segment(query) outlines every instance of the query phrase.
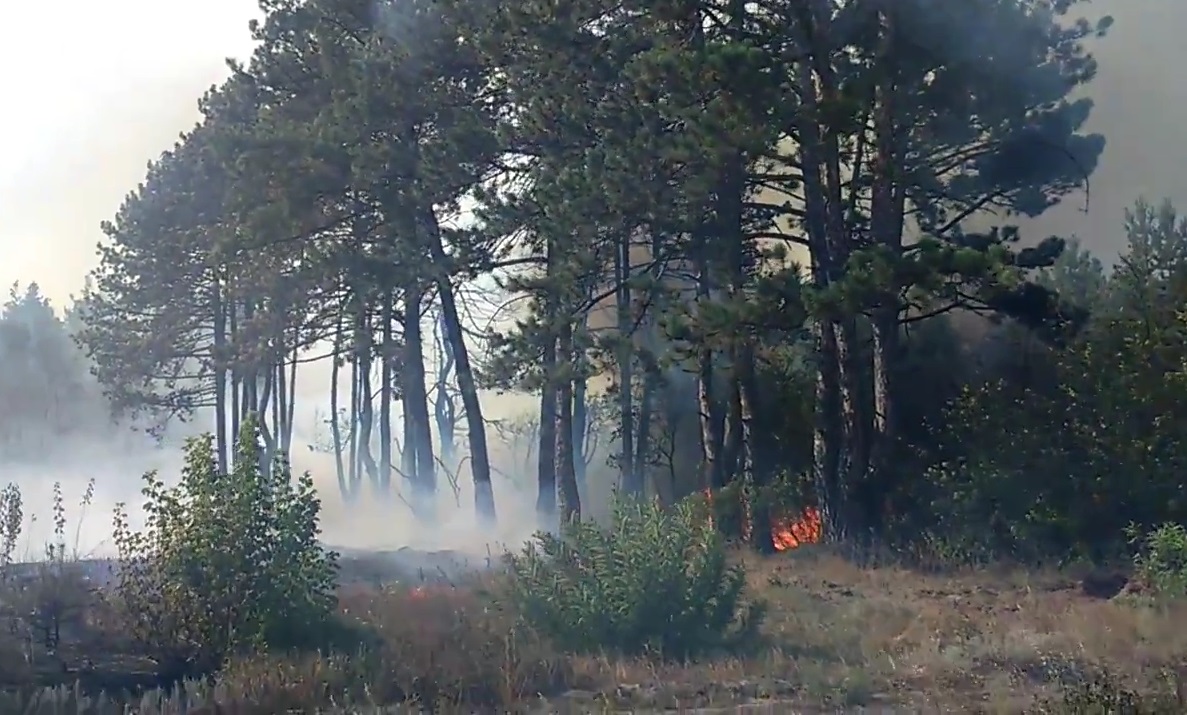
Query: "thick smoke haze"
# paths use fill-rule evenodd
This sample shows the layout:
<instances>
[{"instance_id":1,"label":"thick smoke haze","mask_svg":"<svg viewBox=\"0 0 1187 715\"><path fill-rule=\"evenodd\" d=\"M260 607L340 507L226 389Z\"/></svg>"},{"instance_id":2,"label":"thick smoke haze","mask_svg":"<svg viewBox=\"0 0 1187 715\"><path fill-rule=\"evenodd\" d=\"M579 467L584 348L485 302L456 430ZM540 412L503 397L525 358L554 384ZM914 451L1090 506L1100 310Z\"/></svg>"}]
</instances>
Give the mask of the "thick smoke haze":
<instances>
[{"instance_id":1,"label":"thick smoke haze","mask_svg":"<svg viewBox=\"0 0 1187 715\"><path fill-rule=\"evenodd\" d=\"M1108 141L1098 169L1091 178L1088 210L1084 212L1084 195L1074 195L1027 227L1039 237L1052 234L1079 237L1084 245L1109 263L1123 246L1122 223L1125 209L1141 196L1155 202L1168 197L1180 208L1187 204L1187 149L1181 120L1187 108L1187 85L1178 79L1176 69L1187 62L1187 43L1183 43L1187 17L1187 4L1181 0L1093 0L1085 14L1092 18L1110 14L1116 21L1108 36L1092 46L1101 65L1098 77L1086 92L1097 102L1086 130L1103 134Z\"/></svg>"},{"instance_id":2,"label":"thick smoke haze","mask_svg":"<svg viewBox=\"0 0 1187 715\"><path fill-rule=\"evenodd\" d=\"M142 180L147 165L198 120L197 97L227 75L224 57L247 58L252 46L246 24L258 14L255 0L115 0L105 3L67 0L57 3L0 3L0 84L5 88L4 111L0 113L0 286L35 281L60 310L82 286L85 274L95 266L100 222L111 218L128 192ZM177 474L181 461L180 442L207 421L175 430L161 449L142 436L130 434L115 442L105 437L66 443L42 465L16 464L0 455L0 485L15 481L24 491L26 514L38 517L28 528L28 547L37 552L51 530L52 482L62 481L71 541L78 527L81 550L109 550L112 507L120 501L137 504L143 471L156 468L167 480ZM456 549L473 547L492 535L478 536L472 524L473 498L464 467L457 494L443 484L439 525L430 531L412 521L403 505L379 504L368 498L346 510L339 499L332 456L311 452L307 447L325 436L314 410L326 413L329 367L313 366L303 370L298 383L294 469L311 472L323 496L325 540L333 544L362 548L390 548L403 545ZM499 541L520 541L532 532L531 497L518 490L522 478L498 477L495 489L502 524L515 526L493 535ZM513 417L531 408L529 398L487 396L484 406L492 419ZM91 506L81 515L78 502L92 478L96 484Z\"/></svg>"},{"instance_id":3,"label":"thick smoke haze","mask_svg":"<svg viewBox=\"0 0 1187 715\"><path fill-rule=\"evenodd\" d=\"M145 166L197 120L196 97L226 75L225 56L245 57L251 47L246 24L257 12L255 0L63 0L53 3L0 2L0 87L5 88L0 123L0 284L37 281L59 308L81 288L85 273L94 266L99 221L111 218L125 195L143 178ZM1099 0L1089 8L1092 15L1112 14L1117 21L1110 36L1095 48L1102 65L1099 78L1088 91L1098 102L1088 129L1105 134L1109 143L1093 180L1087 213L1083 196L1076 196L1027 227L1036 234L1075 235L1107 261L1120 249L1123 211L1140 195L1187 204L1187 147L1180 128L1187 104L1187 87L1175 70L1187 61L1187 44L1180 41L1187 22L1187 3L1180 0ZM112 504L137 499L140 472L154 467L173 475L180 461L176 446L156 451L135 435L120 441L101 439L67 446L45 465L33 468L0 461L0 484L16 480L26 492L27 510L48 523L51 482L61 480L74 529L77 502L90 478L96 480L96 498L83 523L83 547L100 547L109 533ZM324 410L328 370L312 368L301 377L294 466L314 472L325 497L327 542L358 547L463 547L475 544L467 473L462 476L460 507L452 505L453 491L444 488L444 526L432 537L408 518L393 518L391 506L370 503L346 510L338 500L331 457L307 452L305 443L316 441L314 407ZM516 528L499 537L515 541L531 531L530 493L516 493L509 481L530 485L530 479L510 477L495 485L503 522ZM490 418L506 418L534 409L531 398L486 396L484 404Z\"/></svg>"}]
</instances>

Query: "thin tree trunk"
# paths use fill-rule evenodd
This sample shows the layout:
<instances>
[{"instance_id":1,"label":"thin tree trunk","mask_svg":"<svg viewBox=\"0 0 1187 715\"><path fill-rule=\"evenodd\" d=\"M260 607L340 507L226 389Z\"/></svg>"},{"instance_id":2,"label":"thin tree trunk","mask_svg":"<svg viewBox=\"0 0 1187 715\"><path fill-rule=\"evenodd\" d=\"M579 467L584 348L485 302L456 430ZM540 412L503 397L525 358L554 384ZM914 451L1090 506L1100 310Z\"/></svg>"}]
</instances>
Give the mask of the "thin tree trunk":
<instances>
[{"instance_id":1,"label":"thin tree trunk","mask_svg":"<svg viewBox=\"0 0 1187 715\"><path fill-rule=\"evenodd\" d=\"M892 455L897 441L896 426L897 420L894 378L901 358L899 323L901 311L898 285L890 285L886 290L880 303L874 307L871 316L873 351L873 407L870 455L870 487L877 498L889 493L893 487ZM901 163L902 148L898 135L895 100L897 92L894 73L888 68L879 75L875 90L873 182L871 196L871 230L875 242L886 250L894 261L901 256L905 193L896 172ZM884 32L882 54L889 61L895 40L894 13L880 9ZM872 527L881 520L882 512L878 505L869 504L864 518Z\"/></svg>"},{"instance_id":2,"label":"thin tree trunk","mask_svg":"<svg viewBox=\"0 0 1187 715\"><path fill-rule=\"evenodd\" d=\"M281 406L283 400L281 393L282 385L278 384L277 374L283 375L283 348L278 346L266 374L266 384L268 392L267 402L270 414L271 428L273 439L272 450L275 454L278 448L277 444L282 427Z\"/></svg>"},{"instance_id":3,"label":"thin tree trunk","mask_svg":"<svg viewBox=\"0 0 1187 715\"><path fill-rule=\"evenodd\" d=\"M651 470L648 462L652 447L652 441L653 417L655 409L655 395L657 391L658 375L654 369L647 369L644 374L639 407L639 413L635 443L634 469L641 475L647 475ZM655 497L659 497L661 493L658 484L654 484Z\"/></svg>"},{"instance_id":4,"label":"thin tree trunk","mask_svg":"<svg viewBox=\"0 0 1187 715\"><path fill-rule=\"evenodd\" d=\"M702 458L701 462L700 489L706 493L724 484L724 466L722 456L724 441L724 417L714 397L714 352L707 340L702 339L697 349L697 385ZM696 291L698 305L707 305L711 298L711 280L707 241L703 228L694 245L694 259L697 266Z\"/></svg>"},{"instance_id":5,"label":"thin tree trunk","mask_svg":"<svg viewBox=\"0 0 1187 715\"><path fill-rule=\"evenodd\" d=\"M404 325L404 358L402 367L403 389L405 396L405 420L411 423L412 428L408 434L414 441L410 444L405 444L405 449L414 452L416 496L416 508L428 517L435 499L436 489L436 475L429 414L427 403L427 393L420 311L423 299L422 287L417 279L405 286Z\"/></svg>"},{"instance_id":6,"label":"thin tree trunk","mask_svg":"<svg viewBox=\"0 0 1187 715\"><path fill-rule=\"evenodd\" d=\"M557 334L558 328L558 292L551 288L542 298L544 321L542 359L542 377L538 429L537 494L536 509L539 526L544 529L554 529L558 526L557 515L557 481L558 471L557 451L558 393L557 388L559 377ZM557 280L557 247L555 238L549 237L546 247L546 278L551 282Z\"/></svg>"},{"instance_id":7,"label":"thin tree trunk","mask_svg":"<svg viewBox=\"0 0 1187 715\"><path fill-rule=\"evenodd\" d=\"M220 474L228 474L227 395L228 379L227 362L228 356L226 307L223 298L219 279L216 277L212 283L212 311L214 318L214 328L212 361L214 368L215 394L215 435L218 469Z\"/></svg>"},{"instance_id":8,"label":"thin tree trunk","mask_svg":"<svg viewBox=\"0 0 1187 715\"><path fill-rule=\"evenodd\" d=\"M455 401L448 388L456 363L449 343L445 335L444 322L439 316L434 329L437 350L440 360L436 377L434 407L434 415L437 423L439 438L441 442L441 459L452 469L456 468L456 436L457 418Z\"/></svg>"},{"instance_id":9,"label":"thin tree trunk","mask_svg":"<svg viewBox=\"0 0 1187 715\"><path fill-rule=\"evenodd\" d=\"M657 316L659 309L655 302L664 294L661 286L662 272L660 260L663 253L663 240L657 231L651 231L650 251L653 264L650 273L651 281L647 288L647 298L644 302L644 309L640 319L645 327L645 345L638 353L643 359L643 382L641 393L635 447L634 468L647 484L646 475L652 472L650 460L654 440L652 435L657 396L661 380L660 368L656 358L661 341ZM662 490L656 477L652 481L656 498L661 498Z\"/></svg>"},{"instance_id":10,"label":"thin tree trunk","mask_svg":"<svg viewBox=\"0 0 1187 715\"><path fill-rule=\"evenodd\" d=\"M279 449L291 458L292 421L293 399L291 382L289 378L289 358L292 353L287 347L282 346L281 352L276 367L277 393L279 429L278 439Z\"/></svg>"},{"instance_id":11,"label":"thin tree trunk","mask_svg":"<svg viewBox=\"0 0 1187 715\"><path fill-rule=\"evenodd\" d=\"M263 385L258 397L258 401L253 410L256 414L259 437L263 442L264 446L260 454L260 461L259 465L261 472L265 474L269 473L276 451L276 443L273 431L269 424L270 419L274 413L272 396L274 387L274 370L270 369L263 374Z\"/></svg>"},{"instance_id":12,"label":"thin tree trunk","mask_svg":"<svg viewBox=\"0 0 1187 715\"><path fill-rule=\"evenodd\" d=\"M717 470L720 483L716 486L724 486L735 480L741 472L742 453L746 447L740 389L736 379L736 368L732 363L728 371L724 371L727 383L724 387L726 393L723 446L720 457L721 467Z\"/></svg>"},{"instance_id":13,"label":"thin tree trunk","mask_svg":"<svg viewBox=\"0 0 1187 715\"><path fill-rule=\"evenodd\" d=\"M381 315L382 342L379 429L380 448L378 488L383 496L390 496L390 490L392 466L392 429L391 425L392 399L392 385L394 378L393 360L394 360L393 322L394 298L392 291L388 290L384 294Z\"/></svg>"},{"instance_id":14,"label":"thin tree trunk","mask_svg":"<svg viewBox=\"0 0 1187 715\"><path fill-rule=\"evenodd\" d=\"M244 370L244 386L242 396L243 405L242 412L244 417L255 414L257 427L261 426L264 415L259 414L259 357L253 349L247 358ZM245 299L243 305L245 326L248 332L253 332L254 302L249 299Z\"/></svg>"},{"instance_id":15,"label":"thin tree trunk","mask_svg":"<svg viewBox=\"0 0 1187 715\"><path fill-rule=\"evenodd\" d=\"M330 393L330 404L331 414L329 423L335 462L337 480L341 496L348 503L352 501L353 497L347 477L343 459L344 446L341 432L339 400L340 388L340 375L342 362L343 334L343 328L340 319L335 332L332 361Z\"/></svg>"},{"instance_id":16,"label":"thin tree trunk","mask_svg":"<svg viewBox=\"0 0 1187 715\"><path fill-rule=\"evenodd\" d=\"M295 420L295 400L297 380L297 370L300 349L295 335L288 368L287 394L286 429L283 443L286 453L290 454Z\"/></svg>"},{"instance_id":17,"label":"thin tree trunk","mask_svg":"<svg viewBox=\"0 0 1187 715\"><path fill-rule=\"evenodd\" d=\"M581 512L581 505L574 466L573 421L573 382L572 378L573 342L573 331L571 321L566 319L561 323L557 345L560 378L557 385L558 418L556 422L556 445L557 477L560 499L560 515L562 524L570 523L580 518Z\"/></svg>"},{"instance_id":18,"label":"thin tree trunk","mask_svg":"<svg viewBox=\"0 0 1187 715\"><path fill-rule=\"evenodd\" d=\"M375 423L371 377L373 366L372 358L373 352L372 329L365 316L360 320L362 339L358 354L359 368L359 455L360 463L370 482L373 491L381 492L378 467L371 450Z\"/></svg>"},{"instance_id":19,"label":"thin tree trunk","mask_svg":"<svg viewBox=\"0 0 1187 715\"><path fill-rule=\"evenodd\" d=\"M241 337L238 330L238 307L233 294L225 297L229 318L229 329L230 341L233 347L233 353L230 357L231 363L231 392L230 396L231 408L231 442L237 441L240 434L242 417L240 399L242 376L237 344ZM230 448L229 457L234 454L235 450Z\"/></svg>"},{"instance_id":20,"label":"thin tree trunk","mask_svg":"<svg viewBox=\"0 0 1187 715\"><path fill-rule=\"evenodd\" d=\"M618 381L619 393L618 397L620 446L619 458L620 484L623 493L636 498L642 494L642 477L634 472L634 459L633 439L635 427L634 422L633 389L633 363L634 357L632 313L631 306L632 297L628 282L631 274L629 233L624 233L618 241L615 255L616 309Z\"/></svg>"},{"instance_id":21,"label":"thin tree trunk","mask_svg":"<svg viewBox=\"0 0 1187 715\"><path fill-rule=\"evenodd\" d=\"M461 321L450 277L446 271L447 259L436 217L431 210L425 210L421 218L421 225L433 264L435 279L439 293L448 341L457 363L457 378L467 422L471 467L475 488L475 506L478 517L489 524L495 521L496 515L484 418L478 395L477 383L464 339Z\"/></svg>"},{"instance_id":22,"label":"thin tree trunk","mask_svg":"<svg viewBox=\"0 0 1187 715\"><path fill-rule=\"evenodd\" d=\"M558 397L557 384L558 380L557 343L550 321L544 339L542 371L545 377L541 389L538 438L539 444L537 470L538 487L536 509L541 528L555 528L557 517L557 447Z\"/></svg>"},{"instance_id":23,"label":"thin tree trunk","mask_svg":"<svg viewBox=\"0 0 1187 715\"><path fill-rule=\"evenodd\" d=\"M348 429L348 479L352 494L356 495L359 493L362 479L358 448L359 432L359 421L360 389L359 368L357 352L352 350L351 359L351 388ZM359 339L356 334L355 340Z\"/></svg>"},{"instance_id":24,"label":"thin tree trunk","mask_svg":"<svg viewBox=\"0 0 1187 715\"><path fill-rule=\"evenodd\" d=\"M573 405L573 435L574 469L577 486L580 490L586 488L586 479L589 456L586 452L586 438L588 427L588 406L587 401L588 379L583 372L574 378ZM632 469L632 473L641 474L636 472Z\"/></svg>"},{"instance_id":25,"label":"thin tree trunk","mask_svg":"<svg viewBox=\"0 0 1187 715\"><path fill-rule=\"evenodd\" d=\"M852 331L839 316L832 315L814 316L812 329L817 342L819 366L816 394L816 413L814 439L813 478L825 539L831 541L844 540L849 517L849 485L853 471L855 442L858 438L856 404L857 376L852 374L854 362L850 354ZM810 246L813 285L819 289L828 289L840 276L851 249L844 228L836 139L824 140L819 124L816 77L811 61L805 60L800 63L798 79L805 110L800 113L799 129L805 204L805 220ZM811 56L824 58L826 51L820 38L810 33L804 40ZM833 81L830 75L819 78L826 92L832 92ZM829 74L826 61L817 62Z\"/></svg>"},{"instance_id":26,"label":"thin tree trunk","mask_svg":"<svg viewBox=\"0 0 1187 715\"><path fill-rule=\"evenodd\" d=\"M754 417L754 406L758 400L758 389L754 368L755 354L747 339L738 350L735 362L735 378L738 384L742 445L738 468L744 485L750 488L751 494L750 507L751 543L760 553L771 553L775 551L770 509L771 505L759 499L760 493L770 482L769 476L756 461L753 423Z\"/></svg>"}]
</instances>

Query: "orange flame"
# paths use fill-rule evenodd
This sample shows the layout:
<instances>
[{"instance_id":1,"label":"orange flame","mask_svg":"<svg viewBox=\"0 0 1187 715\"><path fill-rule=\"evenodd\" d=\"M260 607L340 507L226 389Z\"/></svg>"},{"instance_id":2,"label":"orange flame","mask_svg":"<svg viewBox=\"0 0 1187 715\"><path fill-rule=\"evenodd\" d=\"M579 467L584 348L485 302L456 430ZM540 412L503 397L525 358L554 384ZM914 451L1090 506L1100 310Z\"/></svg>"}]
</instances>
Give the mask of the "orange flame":
<instances>
[{"instance_id":1,"label":"orange flame","mask_svg":"<svg viewBox=\"0 0 1187 715\"><path fill-rule=\"evenodd\" d=\"M796 548L804 544L817 543L821 540L822 530L821 516L819 510L813 507L809 507L803 511L798 518L785 517L773 519L772 528L772 540L777 551L785 551Z\"/></svg>"}]
</instances>

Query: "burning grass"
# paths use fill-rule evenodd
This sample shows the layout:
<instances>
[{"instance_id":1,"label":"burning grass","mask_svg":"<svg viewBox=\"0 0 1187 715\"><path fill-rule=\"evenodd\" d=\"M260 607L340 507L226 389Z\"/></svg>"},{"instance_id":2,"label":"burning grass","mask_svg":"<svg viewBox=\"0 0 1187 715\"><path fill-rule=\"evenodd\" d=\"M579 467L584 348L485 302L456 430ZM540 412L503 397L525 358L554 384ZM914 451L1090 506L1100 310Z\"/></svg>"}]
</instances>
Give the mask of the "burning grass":
<instances>
[{"instance_id":1,"label":"burning grass","mask_svg":"<svg viewBox=\"0 0 1187 715\"><path fill-rule=\"evenodd\" d=\"M901 566L859 567L821 547L807 546L766 558L736 555L746 566L751 594L768 602L767 618L755 647L744 653L706 657L695 663L667 663L657 659L565 654L531 631L502 597L499 579L492 576L456 584L343 584L339 598L344 622L360 640L355 655L263 657L231 663L212 684L189 684L189 696L205 703L208 712L268 713L336 706L339 712L378 712L377 707L430 708L445 712L535 712L646 711L766 705L773 711L835 711L862 707L997 712L1022 712L1108 672L1107 687L1138 692L1169 687L1187 662L1187 604L1152 604L1086 594L1083 580L1072 575L1000 569L927 576ZM20 661L0 663L5 688L80 681L85 688L111 687L122 668L130 687L145 666L132 652L111 654L111 645L120 643L102 622L91 622L86 651L64 648L56 659L39 652L30 665L4 623L0 625L0 651ZM179 701L148 691L135 699L148 704L145 713L175 712ZM93 705L81 710L74 705L47 705L29 712L123 712ZM14 705L0 701L4 713Z\"/></svg>"}]
</instances>

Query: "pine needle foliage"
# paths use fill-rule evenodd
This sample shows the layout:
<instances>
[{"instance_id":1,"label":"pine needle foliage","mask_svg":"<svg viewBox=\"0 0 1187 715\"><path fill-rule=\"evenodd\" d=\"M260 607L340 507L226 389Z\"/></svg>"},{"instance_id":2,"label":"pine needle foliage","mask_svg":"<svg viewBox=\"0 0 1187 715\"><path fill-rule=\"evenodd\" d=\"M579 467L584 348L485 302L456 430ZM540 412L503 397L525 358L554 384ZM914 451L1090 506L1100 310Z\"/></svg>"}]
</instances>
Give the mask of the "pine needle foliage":
<instances>
[{"instance_id":1,"label":"pine needle foliage","mask_svg":"<svg viewBox=\"0 0 1187 715\"><path fill-rule=\"evenodd\" d=\"M715 651L732 650L751 642L763 617L762 603L747 600L744 568L729 563L724 538L712 525L704 507L689 500L667 510L656 503L620 497L615 504L609 529L590 521L577 521L563 527L559 536L541 531L520 553L508 555L512 596L528 625L553 641L556 646L572 652L613 652L630 655L645 654L677 659L689 658Z\"/></svg>"}]
</instances>

